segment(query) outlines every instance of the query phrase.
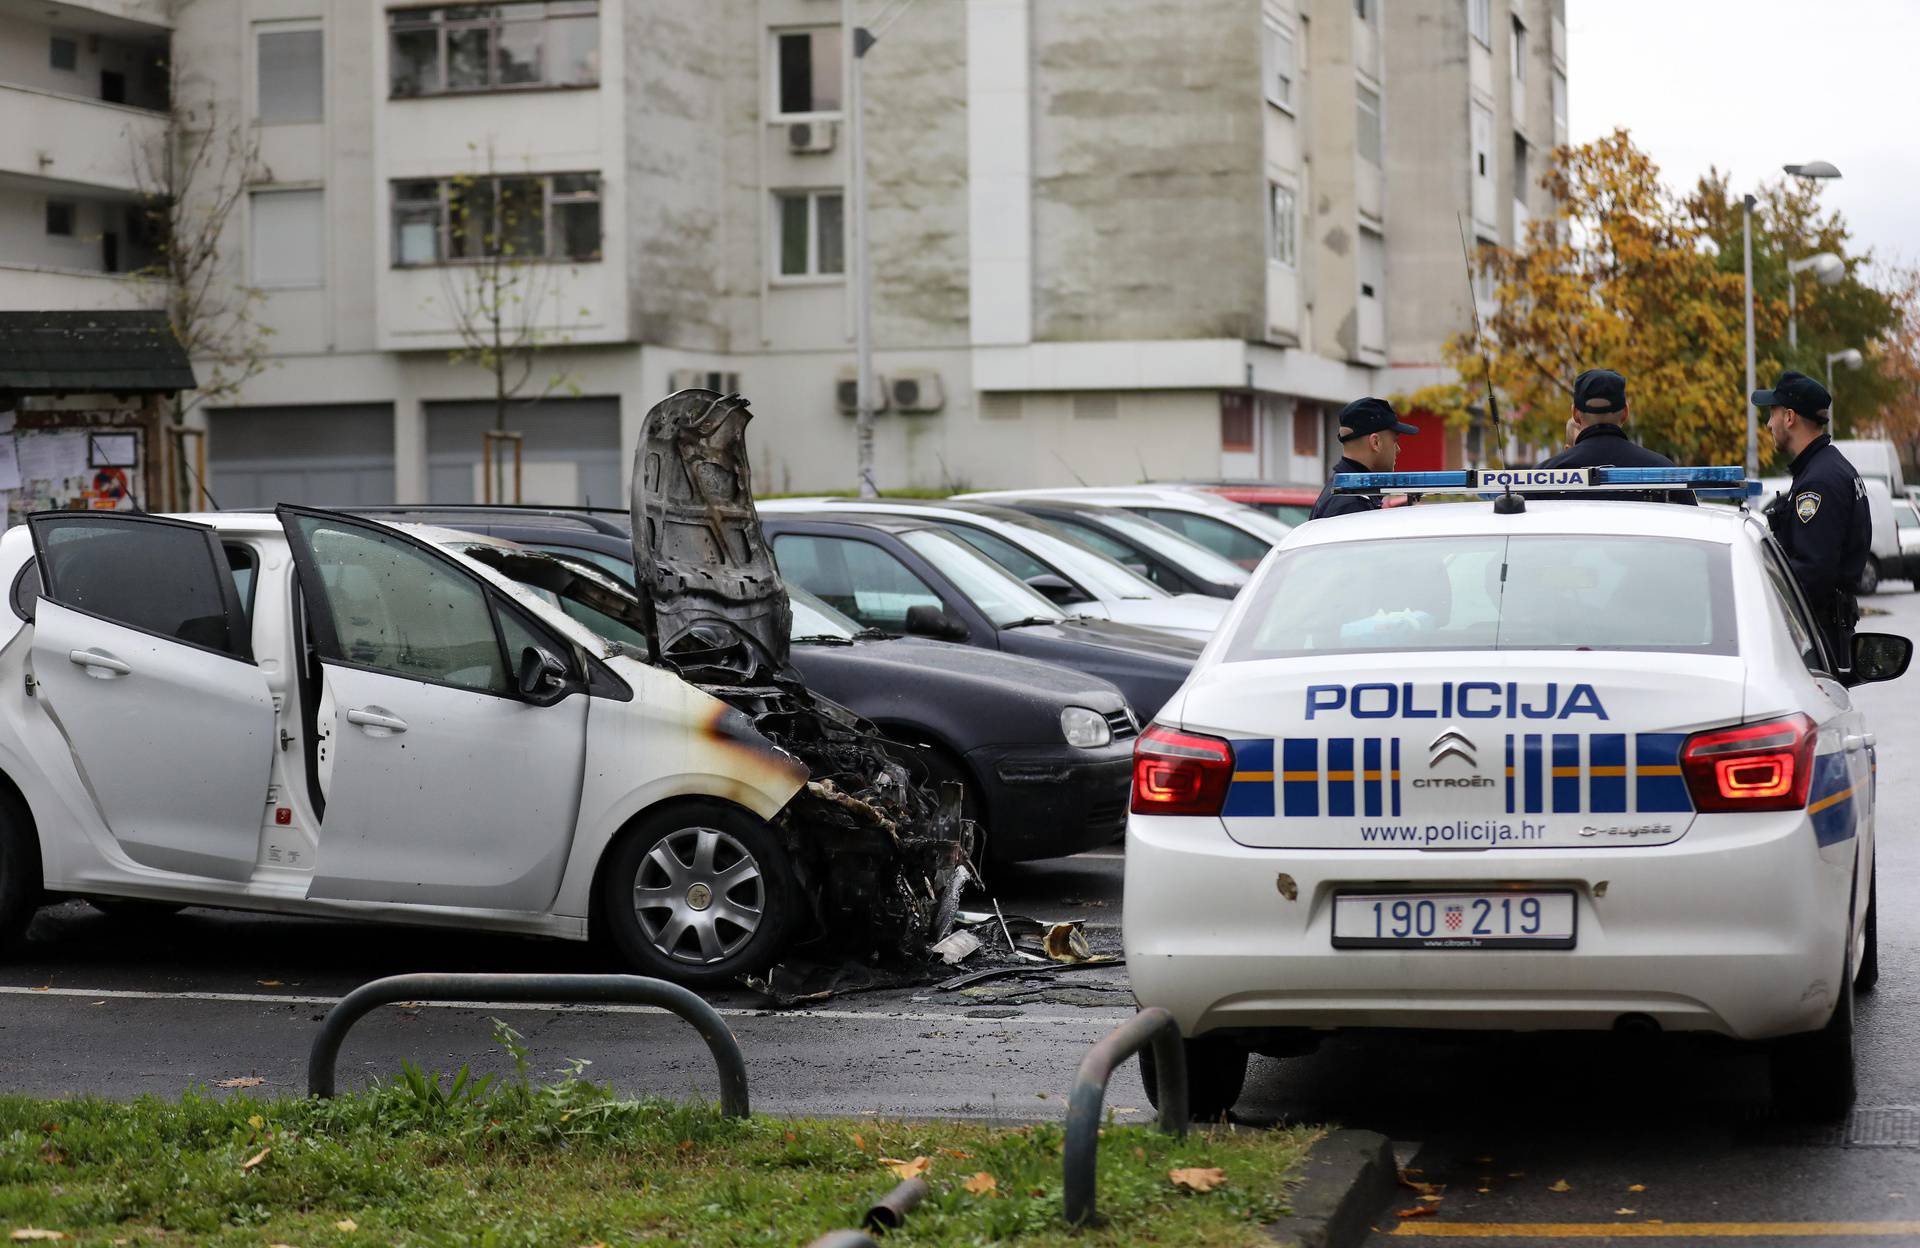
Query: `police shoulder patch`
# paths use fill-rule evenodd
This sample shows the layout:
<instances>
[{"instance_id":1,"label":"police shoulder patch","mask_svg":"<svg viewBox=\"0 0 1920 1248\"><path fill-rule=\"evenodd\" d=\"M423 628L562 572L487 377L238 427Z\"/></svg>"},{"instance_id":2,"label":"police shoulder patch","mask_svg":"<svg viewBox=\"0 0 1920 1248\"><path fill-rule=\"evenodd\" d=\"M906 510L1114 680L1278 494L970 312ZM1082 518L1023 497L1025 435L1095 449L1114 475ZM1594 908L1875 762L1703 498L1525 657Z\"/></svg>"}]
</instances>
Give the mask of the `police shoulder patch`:
<instances>
[{"instance_id":1,"label":"police shoulder patch","mask_svg":"<svg viewBox=\"0 0 1920 1248\"><path fill-rule=\"evenodd\" d=\"M1807 523L1816 515L1822 501L1821 495L1816 491L1806 491L1794 496L1794 510L1800 522Z\"/></svg>"}]
</instances>

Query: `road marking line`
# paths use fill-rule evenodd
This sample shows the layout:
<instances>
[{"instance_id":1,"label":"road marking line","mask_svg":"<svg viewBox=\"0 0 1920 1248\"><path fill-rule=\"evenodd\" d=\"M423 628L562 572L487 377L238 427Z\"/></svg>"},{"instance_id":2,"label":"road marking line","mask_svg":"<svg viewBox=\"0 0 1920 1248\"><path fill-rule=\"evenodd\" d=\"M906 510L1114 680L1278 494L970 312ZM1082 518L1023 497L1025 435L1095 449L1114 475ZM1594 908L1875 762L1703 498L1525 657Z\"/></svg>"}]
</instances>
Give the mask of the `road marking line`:
<instances>
[{"instance_id":1,"label":"road marking line","mask_svg":"<svg viewBox=\"0 0 1920 1248\"><path fill-rule=\"evenodd\" d=\"M1862 1237L1920 1237L1920 1221L1835 1221L1831 1222L1650 1222L1612 1223L1401 1223L1388 1233L1392 1237L1496 1239L1507 1238L1549 1239L1706 1238Z\"/></svg>"},{"instance_id":2,"label":"road marking line","mask_svg":"<svg viewBox=\"0 0 1920 1248\"><path fill-rule=\"evenodd\" d=\"M1037 1023L1068 1024L1109 1028L1125 1016L1100 1014L1092 1017L1022 1015L1006 1018L959 1013L842 1011L814 1009L777 1010L718 1006L716 1012L727 1018L801 1018L834 1021L868 1021L934 1023ZM0 986L0 995L12 996L134 1000L176 1000L216 1003L272 1004L333 1006L342 998L329 996L261 993L177 992ZM550 1011L574 1013L671 1015L671 1011L652 1006L593 1003L564 1005L518 1002L455 1002L421 1001L407 1004L417 1007L476 1010L523 1011Z\"/></svg>"}]
</instances>

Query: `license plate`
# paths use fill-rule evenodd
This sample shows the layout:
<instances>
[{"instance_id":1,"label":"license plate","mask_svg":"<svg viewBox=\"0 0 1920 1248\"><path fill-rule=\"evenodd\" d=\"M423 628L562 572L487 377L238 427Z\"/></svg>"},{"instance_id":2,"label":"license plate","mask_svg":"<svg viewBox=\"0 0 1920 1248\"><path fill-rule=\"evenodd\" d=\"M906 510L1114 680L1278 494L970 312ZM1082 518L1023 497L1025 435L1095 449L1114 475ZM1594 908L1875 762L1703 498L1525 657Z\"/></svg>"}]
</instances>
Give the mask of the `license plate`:
<instances>
[{"instance_id":1,"label":"license plate","mask_svg":"<svg viewBox=\"0 0 1920 1248\"><path fill-rule=\"evenodd\" d=\"M1337 893L1334 899L1332 944L1339 948L1506 949L1572 948L1575 944L1576 908L1574 893L1563 891L1501 891L1487 892Z\"/></svg>"}]
</instances>

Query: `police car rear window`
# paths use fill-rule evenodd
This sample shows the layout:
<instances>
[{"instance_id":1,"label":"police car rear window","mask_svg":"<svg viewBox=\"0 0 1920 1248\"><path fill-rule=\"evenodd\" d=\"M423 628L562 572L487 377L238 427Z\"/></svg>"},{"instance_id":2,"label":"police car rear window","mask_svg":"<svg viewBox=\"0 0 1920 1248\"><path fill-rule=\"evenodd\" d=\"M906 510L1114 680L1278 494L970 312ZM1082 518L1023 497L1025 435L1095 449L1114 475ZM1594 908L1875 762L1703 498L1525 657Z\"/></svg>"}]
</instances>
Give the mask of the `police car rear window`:
<instances>
[{"instance_id":1,"label":"police car rear window","mask_svg":"<svg viewBox=\"0 0 1920 1248\"><path fill-rule=\"evenodd\" d=\"M1727 546L1650 538L1533 535L1436 538L1312 546L1281 553L1226 648L1228 662L1320 654L1453 650L1629 650L1731 655L1737 651Z\"/></svg>"}]
</instances>

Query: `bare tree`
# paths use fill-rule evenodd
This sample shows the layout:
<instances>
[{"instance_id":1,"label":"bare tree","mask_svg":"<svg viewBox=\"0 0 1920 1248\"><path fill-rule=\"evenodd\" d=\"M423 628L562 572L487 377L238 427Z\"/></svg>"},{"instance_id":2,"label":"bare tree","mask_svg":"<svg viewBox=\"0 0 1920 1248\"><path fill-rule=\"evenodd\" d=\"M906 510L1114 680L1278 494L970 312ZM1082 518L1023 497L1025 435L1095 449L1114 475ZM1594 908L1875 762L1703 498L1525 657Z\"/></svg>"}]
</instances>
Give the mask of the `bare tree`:
<instances>
[{"instance_id":1,"label":"bare tree","mask_svg":"<svg viewBox=\"0 0 1920 1248\"><path fill-rule=\"evenodd\" d=\"M450 178L443 192L445 224L441 293L449 321L461 344L449 353L450 363L476 365L491 375L495 433L515 437L510 414L561 392L578 395L578 387L564 371L542 371L542 353L572 341L563 328L565 291L560 275L578 272L560 263L573 249L564 245L564 228L554 204L554 183L543 176L500 173L493 148L488 144L482 171ZM518 486L509 500L505 457L499 444L483 448L483 462L491 461L494 499L519 503ZM596 254L599 246L597 214L591 243Z\"/></svg>"}]
</instances>

